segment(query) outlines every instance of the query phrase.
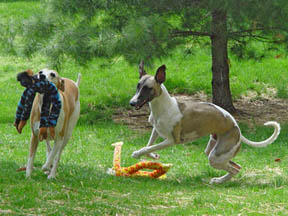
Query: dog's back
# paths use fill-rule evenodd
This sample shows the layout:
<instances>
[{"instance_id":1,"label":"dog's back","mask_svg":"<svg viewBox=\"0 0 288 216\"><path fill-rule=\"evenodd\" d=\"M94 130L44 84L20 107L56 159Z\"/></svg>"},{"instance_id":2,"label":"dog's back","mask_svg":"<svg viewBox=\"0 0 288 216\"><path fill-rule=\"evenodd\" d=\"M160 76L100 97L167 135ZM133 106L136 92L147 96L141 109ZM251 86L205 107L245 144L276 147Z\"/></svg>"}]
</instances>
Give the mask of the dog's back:
<instances>
[{"instance_id":1,"label":"dog's back","mask_svg":"<svg viewBox=\"0 0 288 216\"><path fill-rule=\"evenodd\" d=\"M79 83L79 77L76 83L73 81L69 79L66 78L64 79L65 83L65 91L60 91L60 93L62 100L63 104L62 106L63 108L64 120L62 128L60 132L60 136L64 136L66 131L69 130L73 130L74 126L75 126L73 122L73 128L69 129L67 128L69 125L70 121L72 121L76 123L79 117L80 113L79 91L77 84ZM61 118L61 114L60 112L60 117L58 118ZM57 132L57 127L56 130Z\"/></svg>"},{"instance_id":2,"label":"dog's back","mask_svg":"<svg viewBox=\"0 0 288 216\"><path fill-rule=\"evenodd\" d=\"M61 96L64 98L63 102L67 104L67 106L64 105L63 107L67 109L68 107L67 114L70 115L74 111L76 102L77 102L79 98L79 94L78 87L75 82L69 79L66 78L64 79L65 83L65 91L60 91Z\"/></svg>"},{"instance_id":3,"label":"dog's back","mask_svg":"<svg viewBox=\"0 0 288 216\"><path fill-rule=\"evenodd\" d=\"M211 134L215 134L224 133L233 127L238 125L237 124L234 119L229 113L225 111L221 111L221 108L210 103L196 102L187 102L185 103L178 103L183 116L181 120L181 126L183 134L194 132L192 133L197 133L200 137Z\"/></svg>"}]
</instances>

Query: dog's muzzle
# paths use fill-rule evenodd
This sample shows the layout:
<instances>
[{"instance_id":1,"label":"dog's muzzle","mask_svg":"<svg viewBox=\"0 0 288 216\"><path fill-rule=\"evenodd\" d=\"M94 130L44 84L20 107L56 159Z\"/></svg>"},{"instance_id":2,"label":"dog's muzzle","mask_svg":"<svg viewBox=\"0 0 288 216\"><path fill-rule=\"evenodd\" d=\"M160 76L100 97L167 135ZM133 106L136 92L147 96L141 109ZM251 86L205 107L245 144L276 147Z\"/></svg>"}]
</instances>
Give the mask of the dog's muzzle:
<instances>
[{"instance_id":1,"label":"dog's muzzle","mask_svg":"<svg viewBox=\"0 0 288 216\"><path fill-rule=\"evenodd\" d=\"M135 100L130 100L130 105L134 107L135 107L136 110L138 110L142 108L143 106L147 101L148 100L143 100L142 102L134 101Z\"/></svg>"},{"instance_id":2,"label":"dog's muzzle","mask_svg":"<svg viewBox=\"0 0 288 216\"><path fill-rule=\"evenodd\" d=\"M42 80L46 80L46 76L43 74L39 74L39 79Z\"/></svg>"},{"instance_id":3,"label":"dog's muzzle","mask_svg":"<svg viewBox=\"0 0 288 216\"><path fill-rule=\"evenodd\" d=\"M134 106L132 107L136 106L136 102L134 101L130 101L129 105L130 103L130 106Z\"/></svg>"}]
</instances>

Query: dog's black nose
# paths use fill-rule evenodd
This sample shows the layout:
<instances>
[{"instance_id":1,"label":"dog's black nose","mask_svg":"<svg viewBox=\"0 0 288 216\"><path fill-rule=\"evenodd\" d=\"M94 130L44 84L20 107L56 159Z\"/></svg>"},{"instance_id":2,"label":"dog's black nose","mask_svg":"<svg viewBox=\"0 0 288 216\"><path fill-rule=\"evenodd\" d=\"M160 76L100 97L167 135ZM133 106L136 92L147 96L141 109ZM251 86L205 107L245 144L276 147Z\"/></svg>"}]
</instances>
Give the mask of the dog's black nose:
<instances>
[{"instance_id":1,"label":"dog's black nose","mask_svg":"<svg viewBox=\"0 0 288 216\"><path fill-rule=\"evenodd\" d=\"M130 105L133 106L137 105L136 104L136 102L134 101L130 101Z\"/></svg>"},{"instance_id":2,"label":"dog's black nose","mask_svg":"<svg viewBox=\"0 0 288 216\"><path fill-rule=\"evenodd\" d=\"M40 74L40 76L39 74L40 80L45 80L46 76L44 74Z\"/></svg>"}]
</instances>

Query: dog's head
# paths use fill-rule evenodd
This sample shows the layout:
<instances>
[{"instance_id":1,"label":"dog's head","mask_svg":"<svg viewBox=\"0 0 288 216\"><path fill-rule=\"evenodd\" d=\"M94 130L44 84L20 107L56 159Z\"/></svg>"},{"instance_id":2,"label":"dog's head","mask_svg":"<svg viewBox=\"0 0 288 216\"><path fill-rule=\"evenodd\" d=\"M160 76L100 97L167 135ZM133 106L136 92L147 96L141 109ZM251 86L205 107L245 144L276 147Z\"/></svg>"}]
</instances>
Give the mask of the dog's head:
<instances>
[{"instance_id":1,"label":"dog's head","mask_svg":"<svg viewBox=\"0 0 288 216\"><path fill-rule=\"evenodd\" d=\"M47 80L51 82L56 85L56 87L60 90L64 92L65 88L65 82L63 78L61 78L57 72L53 70L45 69L41 69L38 74L38 78L41 80Z\"/></svg>"},{"instance_id":2,"label":"dog's head","mask_svg":"<svg viewBox=\"0 0 288 216\"><path fill-rule=\"evenodd\" d=\"M142 60L139 66L139 71L140 79L137 85L136 94L134 95L130 101L130 105L135 107L136 111L143 107L143 105L147 103L152 101L155 98L161 95L162 90L161 89L161 84L165 81L166 73L165 74L166 66L164 65L160 66L157 70L155 76L147 75L144 69L144 64Z\"/></svg>"},{"instance_id":3,"label":"dog's head","mask_svg":"<svg viewBox=\"0 0 288 216\"><path fill-rule=\"evenodd\" d=\"M32 84L33 86L35 76L33 76L33 74L32 70L29 69L23 72L18 73L17 76L17 81L19 81L22 86L26 87L26 88L31 86Z\"/></svg>"}]
</instances>

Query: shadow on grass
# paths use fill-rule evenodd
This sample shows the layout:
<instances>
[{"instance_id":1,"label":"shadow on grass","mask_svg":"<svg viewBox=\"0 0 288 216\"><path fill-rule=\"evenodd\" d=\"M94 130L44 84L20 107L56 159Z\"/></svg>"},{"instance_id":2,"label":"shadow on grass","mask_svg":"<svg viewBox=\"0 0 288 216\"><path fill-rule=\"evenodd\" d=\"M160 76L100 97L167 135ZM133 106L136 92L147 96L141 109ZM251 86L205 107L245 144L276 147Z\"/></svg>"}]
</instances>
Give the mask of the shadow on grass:
<instances>
[{"instance_id":1,"label":"shadow on grass","mask_svg":"<svg viewBox=\"0 0 288 216\"><path fill-rule=\"evenodd\" d=\"M134 185L133 188L138 185L148 185L153 188L162 185L161 187L166 187L168 183L168 185L175 187L189 187L193 186L202 187L207 187L205 182L204 184L202 180L206 175L194 176L193 177L187 176L181 176L181 178L176 178L168 174L168 178L163 180L144 178L139 177L137 178L117 177L106 174L107 168L103 168L87 166L81 166L74 164L60 164L57 171L57 178L50 182L55 182L62 183L68 185L72 185L77 188L79 187L83 187L83 183L85 184L89 183L89 187L94 187L96 188L100 185L109 185L113 183L115 187L125 184ZM1 182L7 182L7 184L24 182L23 181L25 178L25 171L17 172L16 170L23 166L12 161L0 160L0 172ZM38 162L39 163L34 163L34 169L32 173L31 180L34 181L45 182L49 182L47 179L47 175L42 172L41 168L42 164ZM29 181L29 179L24 181Z\"/></svg>"},{"instance_id":2,"label":"shadow on grass","mask_svg":"<svg viewBox=\"0 0 288 216\"><path fill-rule=\"evenodd\" d=\"M212 185L208 182L212 179L207 172L192 176L173 176L173 174L169 175L169 172L167 178L163 180L144 178L135 178L117 177L106 174L107 168L91 167L91 165L81 166L74 164L60 164L57 171L57 178L54 180L47 180L47 175L42 172L40 163L35 163L35 168L30 179L25 179L25 172L19 172L15 171L21 166L15 162L2 160L0 162L0 185L32 185L36 183L49 188L51 187L55 189L61 185L78 190L100 191L127 192L137 191L145 193L148 191L158 191L162 193L179 190L186 190L186 188L199 191L209 189L213 190L221 188L256 188L260 189L273 188L277 188L288 185L287 179L283 177L276 177L263 179L263 182L243 177L233 178L232 181L218 185ZM130 188L126 188L128 184Z\"/></svg>"}]
</instances>

